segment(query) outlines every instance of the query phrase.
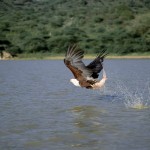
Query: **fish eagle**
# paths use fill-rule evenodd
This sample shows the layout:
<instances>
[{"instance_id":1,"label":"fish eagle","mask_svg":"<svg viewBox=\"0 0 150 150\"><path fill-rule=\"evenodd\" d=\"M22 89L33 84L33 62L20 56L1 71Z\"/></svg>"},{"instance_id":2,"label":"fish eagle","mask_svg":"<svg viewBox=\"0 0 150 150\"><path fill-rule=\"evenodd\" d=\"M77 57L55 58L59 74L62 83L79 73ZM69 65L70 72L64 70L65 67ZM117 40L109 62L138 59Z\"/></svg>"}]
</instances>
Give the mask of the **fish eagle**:
<instances>
[{"instance_id":1,"label":"fish eagle","mask_svg":"<svg viewBox=\"0 0 150 150\"><path fill-rule=\"evenodd\" d=\"M65 56L64 63L71 71L73 74L75 78L74 79L70 79L70 83L71 82L76 86L85 87L83 88L92 89L99 89L104 86L105 82L107 79L106 74L103 67L103 63L104 59L107 54L105 50L101 51L99 55L88 65L86 66L82 61L83 56L84 58L84 51L80 49L79 49L77 45L72 45L74 46L69 46L69 47L67 51ZM101 80L98 79L99 74L103 69L103 76Z\"/></svg>"}]
</instances>

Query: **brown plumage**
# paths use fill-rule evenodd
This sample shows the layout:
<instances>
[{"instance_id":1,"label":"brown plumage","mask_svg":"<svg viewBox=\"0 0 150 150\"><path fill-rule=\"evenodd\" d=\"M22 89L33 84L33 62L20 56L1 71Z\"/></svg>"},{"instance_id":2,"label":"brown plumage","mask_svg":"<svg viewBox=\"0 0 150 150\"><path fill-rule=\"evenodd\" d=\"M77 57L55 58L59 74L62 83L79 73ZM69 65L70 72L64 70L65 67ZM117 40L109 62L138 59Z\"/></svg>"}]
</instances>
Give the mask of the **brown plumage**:
<instances>
[{"instance_id":1,"label":"brown plumage","mask_svg":"<svg viewBox=\"0 0 150 150\"><path fill-rule=\"evenodd\" d=\"M73 45L72 47L69 47L66 53L64 61L65 65L70 69L73 74L75 78L76 79L71 79L71 83L72 81L74 85L84 87L90 89L95 89L100 88L99 85L100 81L98 79L99 74L103 68L103 64L104 59L107 54L105 51L102 51L89 65L85 66L85 65L82 61L83 56L84 52L84 51L78 48L77 45ZM105 74L105 80L107 79ZM104 76L103 77L104 79Z\"/></svg>"}]
</instances>

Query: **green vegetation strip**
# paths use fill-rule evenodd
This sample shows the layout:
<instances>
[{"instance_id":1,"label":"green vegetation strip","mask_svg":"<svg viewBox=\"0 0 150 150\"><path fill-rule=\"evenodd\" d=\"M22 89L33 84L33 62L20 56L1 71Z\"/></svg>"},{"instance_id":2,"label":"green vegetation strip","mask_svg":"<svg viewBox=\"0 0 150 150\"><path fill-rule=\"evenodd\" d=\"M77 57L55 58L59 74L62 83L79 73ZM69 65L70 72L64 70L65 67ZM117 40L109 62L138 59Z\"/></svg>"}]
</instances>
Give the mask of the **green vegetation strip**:
<instances>
[{"instance_id":1,"label":"green vegetation strip","mask_svg":"<svg viewBox=\"0 0 150 150\"><path fill-rule=\"evenodd\" d=\"M150 0L88 0L0 0L0 53L4 50L10 52L14 56L20 54L28 53L29 56L31 52L32 53L50 53L59 54L64 53L70 44L71 43L77 43L81 49L85 50L87 54L97 53L102 49L107 49L108 52L119 55L126 55L132 53L143 53L150 52ZM35 56L35 59L40 56ZM48 57L46 56L42 56L43 57Z\"/></svg>"}]
</instances>

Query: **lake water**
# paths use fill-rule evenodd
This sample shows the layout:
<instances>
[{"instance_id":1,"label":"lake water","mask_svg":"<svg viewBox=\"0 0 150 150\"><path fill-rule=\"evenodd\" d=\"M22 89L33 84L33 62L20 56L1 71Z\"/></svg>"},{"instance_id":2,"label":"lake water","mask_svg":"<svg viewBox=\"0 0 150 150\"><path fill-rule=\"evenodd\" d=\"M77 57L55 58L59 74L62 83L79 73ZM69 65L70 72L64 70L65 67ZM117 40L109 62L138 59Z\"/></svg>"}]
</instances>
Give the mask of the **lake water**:
<instances>
[{"instance_id":1,"label":"lake water","mask_svg":"<svg viewBox=\"0 0 150 150\"><path fill-rule=\"evenodd\" d=\"M0 61L0 150L149 150L150 148L150 84L150 60L145 59L141 60L108 60L106 59L104 64L108 79L104 89L94 91L76 87L68 81L73 77L70 71L64 66L63 61L53 60L16 61ZM89 59L84 62L88 63Z\"/></svg>"}]
</instances>

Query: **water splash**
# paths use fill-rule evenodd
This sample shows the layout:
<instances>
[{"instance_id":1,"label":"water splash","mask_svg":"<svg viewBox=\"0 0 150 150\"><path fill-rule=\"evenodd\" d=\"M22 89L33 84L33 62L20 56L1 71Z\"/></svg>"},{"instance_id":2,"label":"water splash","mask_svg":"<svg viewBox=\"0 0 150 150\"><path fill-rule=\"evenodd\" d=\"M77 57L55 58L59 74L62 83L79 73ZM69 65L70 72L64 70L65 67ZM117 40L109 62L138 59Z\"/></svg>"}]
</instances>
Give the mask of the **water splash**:
<instances>
[{"instance_id":1,"label":"water splash","mask_svg":"<svg viewBox=\"0 0 150 150\"><path fill-rule=\"evenodd\" d=\"M117 101L115 100L123 100L124 104L126 108L141 109L139 110L143 109L150 108L150 81L147 81L144 88L138 88L138 85L136 91L132 88L133 89L128 88L123 82L119 80L114 80L116 81L110 81L113 83L108 85L105 85L96 92L101 95L110 95L114 97L117 97L117 99L115 98L112 99L112 102Z\"/></svg>"},{"instance_id":2,"label":"water splash","mask_svg":"<svg viewBox=\"0 0 150 150\"><path fill-rule=\"evenodd\" d=\"M126 102L124 103L127 108L140 109L150 108L149 107L146 102L145 104L140 98L138 98L134 100L132 99L124 101Z\"/></svg>"},{"instance_id":3,"label":"water splash","mask_svg":"<svg viewBox=\"0 0 150 150\"><path fill-rule=\"evenodd\" d=\"M148 104L148 100L150 96L150 87L148 86L145 87L143 92L141 92L138 88L135 92L129 91L129 89L127 87L120 83L117 86L119 90L119 92L123 95L124 99L124 103L126 107L126 108L141 109L150 108ZM148 90L148 97L146 98L144 93L145 93L146 90Z\"/></svg>"}]
</instances>

